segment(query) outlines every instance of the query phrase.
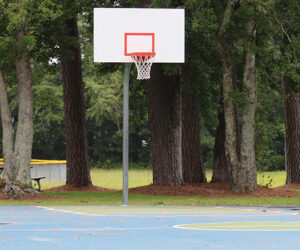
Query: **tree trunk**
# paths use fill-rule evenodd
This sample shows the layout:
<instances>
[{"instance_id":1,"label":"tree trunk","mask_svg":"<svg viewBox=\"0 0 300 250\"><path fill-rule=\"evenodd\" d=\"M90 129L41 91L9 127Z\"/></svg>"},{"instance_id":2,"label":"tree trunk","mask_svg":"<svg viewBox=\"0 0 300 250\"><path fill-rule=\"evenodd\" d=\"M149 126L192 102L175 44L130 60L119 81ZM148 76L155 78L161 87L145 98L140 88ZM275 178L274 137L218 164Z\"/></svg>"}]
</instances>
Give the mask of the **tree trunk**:
<instances>
[{"instance_id":1,"label":"tree trunk","mask_svg":"<svg viewBox=\"0 0 300 250\"><path fill-rule=\"evenodd\" d=\"M233 9L233 7L236 1L228 1L220 27L217 36L217 45L219 50L222 57L222 67L223 71L222 75L223 89L224 111L225 125L225 151L226 161L228 165L228 170L230 185L232 188L234 185L233 170L240 167L238 151L238 135L235 106L232 99L231 99L230 95L234 90L233 62L231 57L226 50L224 34L229 24Z\"/></svg>"},{"instance_id":2,"label":"tree trunk","mask_svg":"<svg viewBox=\"0 0 300 250\"><path fill-rule=\"evenodd\" d=\"M254 191L257 187L257 176L256 153L255 147L256 129L257 96L256 66L256 57L254 53L247 49L245 49L244 52L243 84L243 91L245 94L245 104L243 108L241 130L241 138L240 157L241 167L235 170L233 176L234 176L236 185L233 187L233 191L237 193L248 193ZM245 42L245 48L254 43L256 35L256 28L253 22L248 22L246 26L248 37Z\"/></svg>"},{"instance_id":3,"label":"tree trunk","mask_svg":"<svg viewBox=\"0 0 300 250\"><path fill-rule=\"evenodd\" d=\"M18 48L18 52L15 59L16 72L16 76L18 87L18 124L16 134L15 143L14 145L12 120L7 97L7 91L5 77L2 71L1 74L1 110L3 129L3 141L5 166L4 173L5 184L4 195L9 198L20 198L26 196L26 193L36 193L38 192L32 189L31 181L30 164L32 151L33 135L33 104L32 83L32 79L30 65L26 53L22 49L21 41L24 33L22 29L18 29L16 36L16 40Z\"/></svg>"},{"instance_id":4,"label":"tree trunk","mask_svg":"<svg viewBox=\"0 0 300 250\"><path fill-rule=\"evenodd\" d=\"M91 181L89 168L88 155L86 131L85 108L84 101L81 58L80 48L73 44L68 44L68 51L71 56L67 59L63 59L62 62L63 89L64 95L65 124L66 136L66 147L67 169L67 179L66 183L78 186L84 186L91 185ZM76 41L79 39L77 21L76 17L66 21L67 36L71 41L71 38Z\"/></svg>"},{"instance_id":5,"label":"tree trunk","mask_svg":"<svg viewBox=\"0 0 300 250\"><path fill-rule=\"evenodd\" d=\"M200 122L200 118L196 106L196 95L188 89L191 84L188 79L184 78L184 83L183 88L182 95L182 160L183 176L184 182L197 183L202 183L207 181L206 178L201 157Z\"/></svg>"},{"instance_id":6,"label":"tree trunk","mask_svg":"<svg viewBox=\"0 0 300 250\"><path fill-rule=\"evenodd\" d=\"M214 183L219 182L227 182L229 181L228 174L228 167L226 162L225 151L225 123L223 101L222 94L223 96L223 90L221 89L220 99L219 103L218 120L218 125L215 138L214 150L213 167L213 172L212 181L210 181Z\"/></svg>"},{"instance_id":7,"label":"tree trunk","mask_svg":"<svg viewBox=\"0 0 300 250\"><path fill-rule=\"evenodd\" d=\"M18 100L19 104L18 109L18 126L16 134L15 148L14 153L14 163L18 169L16 177L16 181L31 187L31 183L30 164L32 151L33 135L33 103L32 82L30 65L26 56L23 54L16 58L16 73L18 85Z\"/></svg>"},{"instance_id":8,"label":"tree trunk","mask_svg":"<svg viewBox=\"0 0 300 250\"><path fill-rule=\"evenodd\" d=\"M223 92L224 104L225 126L225 149L226 161L228 165L230 185L232 191L236 193L249 193L256 189L257 186L255 146L255 132L256 128L255 121L257 105L257 101L256 92L257 88L255 68L255 54L248 50L255 42L256 29L254 24L250 21L246 25L247 36L244 43L244 57L243 82L243 91L245 94L245 103L243 108L241 130L241 139L239 139L239 132L237 118L237 111L230 95L235 90L234 81L234 69L233 56L227 52L226 45L225 33L228 27L236 0L229 0L225 8L222 20L217 36L217 46L222 56L223 76Z\"/></svg>"},{"instance_id":9,"label":"tree trunk","mask_svg":"<svg viewBox=\"0 0 300 250\"><path fill-rule=\"evenodd\" d=\"M178 186L183 185L182 164L182 150L181 146L182 140L181 104L181 82L179 76L172 76L172 77L164 75L162 67L158 64L154 64L152 68L151 79L147 81L147 99L149 120L151 139L153 174L153 181L154 185L159 185Z\"/></svg>"},{"instance_id":10,"label":"tree trunk","mask_svg":"<svg viewBox=\"0 0 300 250\"><path fill-rule=\"evenodd\" d=\"M6 77L3 71L0 69L0 105L2 125L3 135L2 141L3 149L3 156L5 160L4 170L2 174L3 178L8 185L14 182L16 174L15 173L17 172L13 163L14 142L13 135L13 129L12 118L10 109L9 104L7 92L7 86Z\"/></svg>"},{"instance_id":11,"label":"tree trunk","mask_svg":"<svg viewBox=\"0 0 300 250\"><path fill-rule=\"evenodd\" d=\"M230 93L234 90L233 82L233 78L231 65L228 64L223 61L223 90L224 106L225 128L225 151L226 161L228 165L228 169L229 179L232 192L233 188L236 184L235 181L236 179L234 174L236 169L240 169L240 165L238 151L238 136L237 129L236 114L233 102L230 97Z\"/></svg>"},{"instance_id":12,"label":"tree trunk","mask_svg":"<svg viewBox=\"0 0 300 250\"><path fill-rule=\"evenodd\" d=\"M291 80L285 75L283 75L282 80L283 87L283 91L285 96L284 103L285 126L286 132L285 131L286 141L286 167L287 175L286 184L296 183L300 183L300 110L299 95L293 92L290 87Z\"/></svg>"}]
</instances>

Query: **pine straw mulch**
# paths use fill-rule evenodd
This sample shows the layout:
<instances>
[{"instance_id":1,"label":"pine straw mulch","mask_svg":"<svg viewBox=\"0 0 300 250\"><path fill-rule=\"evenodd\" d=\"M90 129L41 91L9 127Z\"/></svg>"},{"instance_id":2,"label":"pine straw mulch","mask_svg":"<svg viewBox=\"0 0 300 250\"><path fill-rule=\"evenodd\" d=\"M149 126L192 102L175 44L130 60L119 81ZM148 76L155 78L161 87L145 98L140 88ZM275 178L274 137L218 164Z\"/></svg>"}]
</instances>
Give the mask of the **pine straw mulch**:
<instances>
[{"instance_id":1,"label":"pine straw mulch","mask_svg":"<svg viewBox=\"0 0 300 250\"><path fill-rule=\"evenodd\" d=\"M300 193L294 192L293 189L300 189L300 184L296 185L287 185L275 188L271 188L259 186L253 193L247 194L235 194L232 192L230 190L229 184L225 183L187 183L183 186L179 187L157 186L151 185L134 188L130 189L131 193L147 194L154 195L159 195L182 196L198 196L204 198L227 197L300 197Z\"/></svg>"},{"instance_id":2,"label":"pine straw mulch","mask_svg":"<svg viewBox=\"0 0 300 250\"><path fill-rule=\"evenodd\" d=\"M52 196L41 193L38 194L26 194L26 197L17 199L19 202L20 201L24 201L41 200L53 200L64 199L68 199L65 197ZM2 200L11 201L16 200L16 199L10 198L9 199L5 197L4 197L2 188L1 190L0 188L0 201Z\"/></svg>"},{"instance_id":3,"label":"pine straw mulch","mask_svg":"<svg viewBox=\"0 0 300 250\"><path fill-rule=\"evenodd\" d=\"M44 190L41 193L37 194L26 194L26 197L17 200L23 201L38 200L53 200L64 199L68 199L68 197L65 197L49 195L44 194L44 191L53 192L73 191L88 192L95 192L112 191L109 189L107 189L92 185L84 187L77 187L73 185L65 185L57 187L56 187ZM8 199L4 197L3 193L3 189L0 188L0 201L3 200L15 200L13 199Z\"/></svg>"},{"instance_id":4,"label":"pine straw mulch","mask_svg":"<svg viewBox=\"0 0 300 250\"><path fill-rule=\"evenodd\" d=\"M183 196L199 196L204 198L225 197L300 197L300 193L292 191L296 189L300 190L300 184L286 185L279 187L275 188L271 188L259 186L256 191L250 194L235 194L230 191L229 184L225 183L186 183L184 186L178 187L160 186L150 185L133 188L130 188L130 193L153 195ZM87 192L94 192L117 191L122 192L122 190L108 189L96 186L78 187L70 185L65 185L45 190L45 191L58 192L68 191Z\"/></svg>"},{"instance_id":5,"label":"pine straw mulch","mask_svg":"<svg viewBox=\"0 0 300 250\"><path fill-rule=\"evenodd\" d=\"M259 186L253 193L247 194L235 194L230 191L229 184L225 183L186 183L184 186L178 187L160 186L150 185L133 188L130 189L130 193L156 195L181 196L198 196L204 198L229 197L300 197L300 193L294 192L294 190L300 190L300 184L285 185L275 188L271 188ZM121 192L121 190L112 189L108 189L96 186L77 187L73 185L65 185L61 186L43 190L49 192L63 192L67 191L88 192L94 192L117 191ZM20 200L47 200L66 199L66 197L61 197L46 195L42 193L38 195L29 195L25 198ZM2 193L2 191L0 188L0 200L6 200Z\"/></svg>"}]
</instances>

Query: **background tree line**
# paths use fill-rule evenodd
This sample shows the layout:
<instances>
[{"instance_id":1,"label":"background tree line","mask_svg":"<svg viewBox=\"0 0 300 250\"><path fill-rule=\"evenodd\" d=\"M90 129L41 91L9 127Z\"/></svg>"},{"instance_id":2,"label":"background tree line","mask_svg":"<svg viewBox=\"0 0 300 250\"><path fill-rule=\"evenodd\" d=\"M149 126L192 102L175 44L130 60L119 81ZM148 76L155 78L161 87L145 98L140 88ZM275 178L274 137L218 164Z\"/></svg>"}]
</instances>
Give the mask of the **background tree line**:
<instances>
[{"instance_id":1,"label":"background tree line","mask_svg":"<svg viewBox=\"0 0 300 250\"><path fill-rule=\"evenodd\" d=\"M256 170L288 170L288 182L300 182L299 127L299 48L300 44L299 29L299 1L263 0L250 1L244 0L175 0L63 1L44 1L25 0L21 1L1 1L0 66L7 85L7 94L11 109L12 131L16 131L20 118L19 88L15 82L23 82L18 77L18 53L22 54L30 67L33 92L33 112L34 129L32 152L33 158L68 159L69 179L66 183L89 184L89 162L91 167L111 167L120 164L122 155L122 78L123 64L93 64L93 7L131 7L186 8L186 63L182 65L153 65L151 79L145 82L135 80L136 71L131 70L130 93L130 159L135 166L152 167L155 185L181 185L185 182L206 182L205 169L214 169L212 182L230 182L233 192L250 192L256 188ZM86 168L81 183L73 176ZM1 130L0 135L3 139L5 134Z\"/></svg>"}]
</instances>

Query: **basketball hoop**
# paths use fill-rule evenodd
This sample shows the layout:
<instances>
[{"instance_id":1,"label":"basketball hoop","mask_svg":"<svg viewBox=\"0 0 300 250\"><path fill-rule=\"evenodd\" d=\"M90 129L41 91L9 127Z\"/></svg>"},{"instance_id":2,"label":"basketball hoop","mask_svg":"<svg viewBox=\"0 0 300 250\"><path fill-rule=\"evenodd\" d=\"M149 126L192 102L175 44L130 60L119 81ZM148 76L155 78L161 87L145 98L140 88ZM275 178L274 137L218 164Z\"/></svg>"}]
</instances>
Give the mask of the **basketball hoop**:
<instances>
[{"instance_id":1,"label":"basketball hoop","mask_svg":"<svg viewBox=\"0 0 300 250\"><path fill-rule=\"evenodd\" d=\"M150 79L150 75L151 67L153 62L153 58L155 55L155 53L141 53L135 52L137 53L132 53L131 56L135 63L137 70L138 73L137 78L139 80Z\"/></svg>"}]
</instances>

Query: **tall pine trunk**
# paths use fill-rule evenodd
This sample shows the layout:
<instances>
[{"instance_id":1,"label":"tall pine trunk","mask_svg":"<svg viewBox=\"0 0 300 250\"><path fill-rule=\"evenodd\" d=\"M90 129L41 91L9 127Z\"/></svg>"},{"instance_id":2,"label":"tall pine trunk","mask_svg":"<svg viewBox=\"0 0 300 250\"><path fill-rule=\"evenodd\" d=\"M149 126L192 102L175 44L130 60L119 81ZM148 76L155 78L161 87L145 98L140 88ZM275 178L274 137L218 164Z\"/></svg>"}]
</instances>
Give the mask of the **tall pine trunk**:
<instances>
[{"instance_id":1,"label":"tall pine trunk","mask_svg":"<svg viewBox=\"0 0 300 250\"><path fill-rule=\"evenodd\" d=\"M188 76L188 72L184 72L184 80L182 94L182 162L183 174L184 182L197 183L202 183L207 181L206 178L202 160L201 157L201 151L200 128L200 117L197 109L196 102L196 94L190 90L192 84Z\"/></svg>"},{"instance_id":2,"label":"tall pine trunk","mask_svg":"<svg viewBox=\"0 0 300 250\"><path fill-rule=\"evenodd\" d=\"M67 174L67 179L65 183L78 186L84 186L91 185L90 171L89 169L88 154L85 113L84 98L84 90L82 76L82 68L81 55L79 45L76 46L73 42L68 45L68 51L70 54L70 58L62 60L62 69L63 85L64 101L65 119L66 141ZM66 21L67 36L69 40L78 41L79 39L77 22L77 18L74 17Z\"/></svg>"},{"instance_id":3,"label":"tall pine trunk","mask_svg":"<svg viewBox=\"0 0 300 250\"><path fill-rule=\"evenodd\" d=\"M283 87L283 91L285 96L284 101L284 107L285 125L286 133L285 131L286 143L286 167L287 175L286 184L296 183L300 183L300 110L299 95L293 92L290 86L289 86L293 81L286 76L287 75L283 75L282 80Z\"/></svg>"},{"instance_id":4,"label":"tall pine trunk","mask_svg":"<svg viewBox=\"0 0 300 250\"><path fill-rule=\"evenodd\" d=\"M151 79L147 81L146 89L150 130L152 155L153 175L153 181L154 185L158 185L179 186L183 184L182 165L182 149L181 145L182 141L181 103L181 82L179 76L172 76L172 77L164 75L161 65L155 64L152 68Z\"/></svg>"}]
</instances>

